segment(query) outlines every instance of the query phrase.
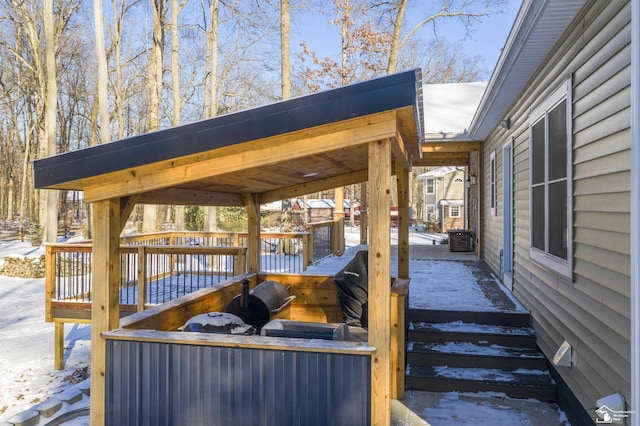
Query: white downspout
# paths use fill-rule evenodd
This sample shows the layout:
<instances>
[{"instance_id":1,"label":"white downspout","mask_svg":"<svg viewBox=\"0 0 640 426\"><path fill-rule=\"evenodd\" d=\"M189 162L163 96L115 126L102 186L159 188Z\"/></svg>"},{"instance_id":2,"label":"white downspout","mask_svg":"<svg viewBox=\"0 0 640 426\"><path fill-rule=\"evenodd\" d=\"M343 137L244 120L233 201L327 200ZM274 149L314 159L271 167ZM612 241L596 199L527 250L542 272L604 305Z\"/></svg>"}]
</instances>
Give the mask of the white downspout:
<instances>
[{"instance_id":1,"label":"white downspout","mask_svg":"<svg viewBox=\"0 0 640 426\"><path fill-rule=\"evenodd\" d=\"M640 0L631 0L631 131L631 251L630 290L631 298L630 302L631 324L631 400L627 409L636 413L631 415L631 425L640 426L640 261L640 127Z\"/></svg>"}]
</instances>

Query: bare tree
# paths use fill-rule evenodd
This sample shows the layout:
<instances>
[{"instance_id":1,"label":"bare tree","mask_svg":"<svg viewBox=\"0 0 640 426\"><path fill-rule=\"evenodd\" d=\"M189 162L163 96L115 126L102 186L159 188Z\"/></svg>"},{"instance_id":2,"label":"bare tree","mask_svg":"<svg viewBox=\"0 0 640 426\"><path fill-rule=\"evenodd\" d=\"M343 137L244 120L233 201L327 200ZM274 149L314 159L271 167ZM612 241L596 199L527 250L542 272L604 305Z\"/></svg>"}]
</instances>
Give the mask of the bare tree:
<instances>
[{"instance_id":1,"label":"bare tree","mask_svg":"<svg viewBox=\"0 0 640 426\"><path fill-rule=\"evenodd\" d=\"M148 102L148 118L147 131L153 131L159 129L160 125L160 117L159 108L163 83L164 57L166 25L167 0L152 0L153 22L153 27L152 40L150 52L148 85L149 89ZM158 210L156 205L144 204L143 228L143 232L148 233L160 230Z\"/></svg>"},{"instance_id":2,"label":"bare tree","mask_svg":"<svg viewBox=\"0 0 640 426\"><path fill-rule=\"evenodd\" d=\"M98 97L97 101L100 121L101 142L108 142L111 140L110 119L108 97L108 82L109 72L107 62L107 55L105 50L104 33L104 28L103 7L102 0L94 0L94 16L95 38L95 48L97 65L98 85Z\"/></svg>"},{"instance_id":3,"label":"bare tree","mask_svg":"<svg viewBox=\"0 0 640 426\"><path fill-rule=\"evenodd\" d=\"M290 37L291 33L290 14L290 0L280 0L280 28L281 50L281 93L282 99L288 99L291 95L291 77L290 54Z\"/></svg>"},{"instance_id":4,"label":"bare tree","mask_svg":"<svg viewBox=\"0 0 640 426\"><path fill-rule=\"evenodd\" d=\"M180 81L181 75L180 71L179 50L179 43L178 22L179 14L186 4L186 0L180 4L177 0L171 0L171 15L170 19L171 37L171 70L172 86L173 112L171 124L175 126L179 124L181 120L182 102L180 88ZM175 209L175 219L176 229L180 230L184 230L184 215L185 213L184 206L177 206Z\"/></svg>"},{"instance_id":5,"label":"bare tree","mask_svg":"<svg viewBox=\"0 0 640 426\"><path fill-rule=\"evenodd\" d=\"M440 22L447 20L455 19L462 23L468 34L472 29L474 24L478 22L481 18L499 10L504 4L505 0L447 0L427 2L415 2L420 5L417 12L423 17L407 33L403 34L405 23L405 14L410 2L409 0L395 0L386 2L377 3L374 7L379 8L382 16L386 16L391 24L389 53L386 73L394 73L397 69L399 53L417 33L420 29L430 24L434 26L434 31L437 35L437 27ZM421 10L431 7L425 11Z\"/></svg>"}]
</instances>

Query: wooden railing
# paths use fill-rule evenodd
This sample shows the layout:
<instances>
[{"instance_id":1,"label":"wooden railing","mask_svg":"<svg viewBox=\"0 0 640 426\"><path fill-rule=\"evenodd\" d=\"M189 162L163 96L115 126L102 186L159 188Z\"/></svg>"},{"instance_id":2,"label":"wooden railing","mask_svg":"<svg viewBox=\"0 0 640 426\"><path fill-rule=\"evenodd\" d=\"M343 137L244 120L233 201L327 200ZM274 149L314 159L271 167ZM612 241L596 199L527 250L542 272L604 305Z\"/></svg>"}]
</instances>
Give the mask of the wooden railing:
<instances>
[{"instance_id":1,"label":"wooden railing","mask_svg":"<svg viewBox=\"0 0 640 426\"><path fill-rule=\"evenodd\" d=\"M158 233L123 237L121 241L121 274L119 290L120 294L120 311L123 316L160 304L247 272L247 233L174 232ZM63 351L64 345L64 323L91 323L92 267L92 243L88 241L76 244L52 244L46 246L46 280L45 315L46 321L55 323L55 369L62 369L64 365ZM300 274L316 261L326 256L324 247L318 249L321 255L315 257L313 237L321 229L332 229L333 222L312 225L308 233L261 233L261 271L269 273L287 273Z\"/></svg>"},{"instance_id":2,"label":"wooden railing","mask_svg":"<svg viewBox=\"0 0 640 426\"><path fill-rule=\"evenodd\" d=\"M121 273L120 284L120 303L124 311L141 311L148 305L157 305L246 272L246 247L219 247L140 245L121 245L120 250ZM47 321L54 321L77 317L66 312L70 309L89 310L93 285L91 269L91 243L75 244L47 245L46 250L46 309ZM87 319L85 314L77 319Z\"/></svg>"},{"instance_id":3,"label":"wooden railing","mask_svg":"<svg viewBox=\"0 0 640 426\"><path fill-rule=\"evenodd\" d=\"M307 226L309 237L309 244L311 248L311 253L309 256L310 265L333 254L337 254L337 250L335 246L334 231L335 221L323 221L325 222L320 222L308 224Z\"/></svg>"}]
</instances>

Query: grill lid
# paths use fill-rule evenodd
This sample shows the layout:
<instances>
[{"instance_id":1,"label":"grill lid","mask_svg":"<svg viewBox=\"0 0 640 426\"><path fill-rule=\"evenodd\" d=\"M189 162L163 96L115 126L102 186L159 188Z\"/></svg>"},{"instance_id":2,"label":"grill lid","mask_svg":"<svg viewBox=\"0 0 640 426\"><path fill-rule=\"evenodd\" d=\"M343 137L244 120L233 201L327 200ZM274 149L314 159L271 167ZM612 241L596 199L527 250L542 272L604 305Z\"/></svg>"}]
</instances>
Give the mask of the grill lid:
<instances>
[{"instance_id":1,"label":"grill lid","mask_svg":"<svg viewBox=\"0 0 640 426\"><path fill-rule=\"evenodd\" d=\"M247 324L240 318L234 314L223 312L208 312L210 313L200 314L193 317L188 320L183 327L183 331L188 332L199 332L242 335L255 334L255 330L253 326Z\"/></svg>"}]
</instances>

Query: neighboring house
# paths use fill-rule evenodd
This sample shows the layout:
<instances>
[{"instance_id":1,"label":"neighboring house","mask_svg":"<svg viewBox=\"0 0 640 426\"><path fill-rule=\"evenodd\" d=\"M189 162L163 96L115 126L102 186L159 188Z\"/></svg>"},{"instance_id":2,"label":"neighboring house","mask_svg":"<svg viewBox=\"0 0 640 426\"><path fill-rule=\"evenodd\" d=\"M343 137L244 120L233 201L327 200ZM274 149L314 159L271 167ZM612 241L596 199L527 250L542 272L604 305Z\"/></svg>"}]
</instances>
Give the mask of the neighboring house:
<instances>
[{"instance_id":1,"label":"neighboring house","mask_svg":"<svg viewBox=\"0 0 640 426\"><path fill-rule=\"evenodd\" d=\"M335 201L332 199L305 199L297 199L292 208L294 212L303 213L306 206L308 217L308 222L312 223L333 220L333 216L335 208ZM350 200L345 199L344 203L345 221L350 217ZM357 205L356 208L360 208Z\"/></svg>"},{"instance_id":2,"label":"neighboring house","mask_svg":"<svg viewBox=\"0 0 640 426\"><path fill-rule=\"evenodd\" d=\"M418 176L418 178L424 181L423 187L424 197L424 216L423 220L426 222L436 222L438 227L439 232L445 232L452 229L465 229L465 168L446 166L434 169Z\"/></svg>"},{"instance_id":3,"label":"neighboring house","mask_svg":"<svg viewBox=\"0 0 640 426\"><path fill-rule=\"evenodd\" d=\"M524 1L467 134L467 141L481 141L481 154L471 154L470 174L478 173L479 221L473 225L480 232L481 256L530 311L540 347L550 360L565 340L572 346L571 367L554 367L552 372L558 384L558 401L562 407L578 407L576 424L594 423L598 399L619 392L627 402L625 410L640 412L639 354L633 348L639 346L637 286L637 215L631 205L639 190L637 153L639 92L638 35L639 1L564 0Z\"/></svg>"}]
</instances>

